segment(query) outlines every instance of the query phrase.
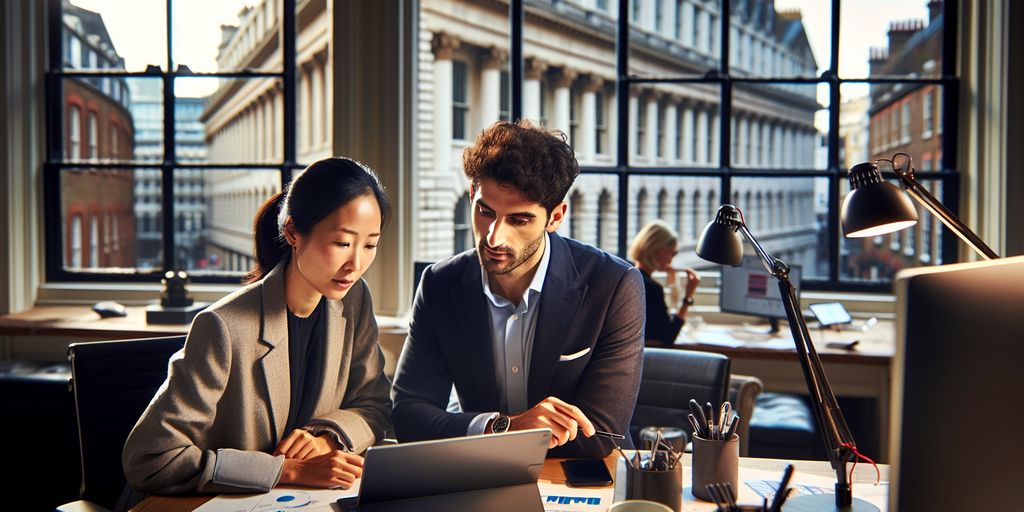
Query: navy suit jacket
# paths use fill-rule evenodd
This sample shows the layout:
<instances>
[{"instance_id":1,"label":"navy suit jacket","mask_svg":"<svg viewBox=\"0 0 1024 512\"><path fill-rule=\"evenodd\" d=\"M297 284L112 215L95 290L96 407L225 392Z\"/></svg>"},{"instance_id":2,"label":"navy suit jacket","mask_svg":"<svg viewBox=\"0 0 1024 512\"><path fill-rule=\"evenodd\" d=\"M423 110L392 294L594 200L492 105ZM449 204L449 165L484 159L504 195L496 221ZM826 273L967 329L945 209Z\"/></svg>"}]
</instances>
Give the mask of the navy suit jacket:
<instances>
[{"instance_id":1,"label":"navy suit jacket","mask_svg":"<svg viewBox=\"0 0 1024 512\"><path fill-rule=\"evenodd\" d=\"M640 271L622 260L590 246L551 233L550 238L550 262L541 295L527 386L528 401L531 407L551 395L579 407L598 429L627 435L640 384L643 361L645 294ZM408 335L398 364L393 388L394 404L392 419L400 442L464 436L472 419L481 412L501 412L494 368L494 350L486 298L483 293L479 260L474 249L435 264L425 270L418 289ZM548 452L551 457L604 457L615 447L610 440L596 436L586 439L581 433L576 440ZM451 413L446 411L453 382L464 413ZM567 361L560 358L585 351L583 355Z\"/></svg>"}]
</instances>

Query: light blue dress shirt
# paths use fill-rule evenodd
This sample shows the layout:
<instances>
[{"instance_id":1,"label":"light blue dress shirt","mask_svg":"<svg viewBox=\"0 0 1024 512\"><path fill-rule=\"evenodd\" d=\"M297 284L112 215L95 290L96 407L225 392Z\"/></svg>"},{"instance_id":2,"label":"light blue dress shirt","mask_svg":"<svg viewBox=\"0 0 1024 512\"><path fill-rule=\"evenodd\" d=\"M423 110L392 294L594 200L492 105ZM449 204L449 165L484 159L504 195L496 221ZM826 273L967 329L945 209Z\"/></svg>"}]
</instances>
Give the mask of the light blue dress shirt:
<instances>
[{"instance_id":1,"label":"light blue dress shirt","mask_svg":"<svg viewBox=\"0 0 1024 512\"><path fill-rule=\"evenodd\" d=\"M511 301L492 292L486 271L481 267L483 291L488 300L488 307L491 324L492 343L494 348L494 363L496 383L499 394L499 409L511 415L519 414L529 409L527 390L530 357L533 345L540 297L550 261L550 237L545 233L543 253L535 273L518 306ZM478 414L467 428L467 435L482 434L488 422L498 416L498 412Z\"/></svg>"}]
</instances>

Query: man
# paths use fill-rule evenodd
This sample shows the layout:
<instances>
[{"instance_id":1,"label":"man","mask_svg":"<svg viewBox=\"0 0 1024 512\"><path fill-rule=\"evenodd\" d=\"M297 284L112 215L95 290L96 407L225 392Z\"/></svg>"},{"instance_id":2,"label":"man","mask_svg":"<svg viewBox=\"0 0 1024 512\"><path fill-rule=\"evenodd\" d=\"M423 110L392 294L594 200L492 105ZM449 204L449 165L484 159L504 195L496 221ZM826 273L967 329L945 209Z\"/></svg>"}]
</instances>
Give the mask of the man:
<instances>
[{"instance_id":1,"label":"man","mask_svg":"<svg viewBox=\"0 0 1024 512\"><path fill-rule=\"evenodd\" d=\"M417 293L409 333L395 374L393 421L400 442L548 427L552 432L549 457L605 457L614 447L612 440L595 435L596 430L627 434L641 378L645 307L642 275L628 263L597 249L554 233L568 212L564 198L580 170L571 149L561 137L521 121L516 124L501 122L491 125L464 154L464 171L470 180L476 248L432 265L424 272ZM446 411L453 383L463 412Z\"/></svg>"}]
</instances>

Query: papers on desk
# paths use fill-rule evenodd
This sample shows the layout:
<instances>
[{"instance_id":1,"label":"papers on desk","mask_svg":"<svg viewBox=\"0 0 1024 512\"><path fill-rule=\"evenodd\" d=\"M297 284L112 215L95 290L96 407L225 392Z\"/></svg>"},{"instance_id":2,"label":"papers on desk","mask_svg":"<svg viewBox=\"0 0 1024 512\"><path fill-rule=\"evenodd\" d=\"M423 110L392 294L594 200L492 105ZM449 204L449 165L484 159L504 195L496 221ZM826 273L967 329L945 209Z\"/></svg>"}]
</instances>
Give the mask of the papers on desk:
<instances>
[{"instance_id":1,"label":"papers on desk","mask_svg":"<svg viewBox=\"0 0 1024 512\"><path fill-rule=\"evenodd\" d=\"M720 328L710 327L699 330L680 339L684 344L691 343L719 346L733 348L757 348L769 350L788 350L794 347L792 338L788 336L775 336L759 333L746 332L736 328Z\"/></svg>"},{"instance_id":2,"label":"papers on desk","mask_svg":"<svg viewBox=\"0 0 1024 512\"><path fill-rule=\"evenodd\" d=\"M538 485L545 512L605 512L613 502L615 490L614 486L589 488L574 488L563 485L540 481Z\"/></svg>"},{"instance_id":3,"label":"papers on desk","mask_svg":"<svg viewBox=\"0 0 1024 512\"><path fill-rule=\"evenodd\" d=\"M340 489L277 488L263 494L223 494L216 497L196 509L197 512L275 512L283 510L319 511L328 512L335 510L331 507L338 499L357 495L360 481L356 480L352 488L346 490Z\"/></svg>"}]
</instances>

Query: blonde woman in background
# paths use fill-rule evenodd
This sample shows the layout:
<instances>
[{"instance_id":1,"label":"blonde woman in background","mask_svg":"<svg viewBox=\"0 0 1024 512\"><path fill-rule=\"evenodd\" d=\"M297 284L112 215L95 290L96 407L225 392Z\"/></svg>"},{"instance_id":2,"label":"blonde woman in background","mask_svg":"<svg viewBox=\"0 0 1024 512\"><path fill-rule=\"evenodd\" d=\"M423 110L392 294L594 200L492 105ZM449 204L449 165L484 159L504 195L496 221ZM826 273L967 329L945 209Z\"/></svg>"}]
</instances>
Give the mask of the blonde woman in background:
<instances>
[{"instance_id":1,"label":"blonde woman in background","mask_svg":"<svg viewBox=\"0 0 1024 512\"><path fill-rule=\"evenodd\" d=\"M689 306L694 302L693 296L700 280L699 276L694 270L686 268L679 270L672 267L672 261L677 252L678 235L664 221L656 220L644 226L634 238L628 251L628 257L642 273L646 292L646 326L645 337L648 346L669 345L673 343L684 323ZM670 312L665 301L664 287L651 277L654 271L662 271L666 273L672 303L679 303L674 315ZM683 274L685 293L681 294L677 279L679 271Z\"/></svg>"}]
</instances>

